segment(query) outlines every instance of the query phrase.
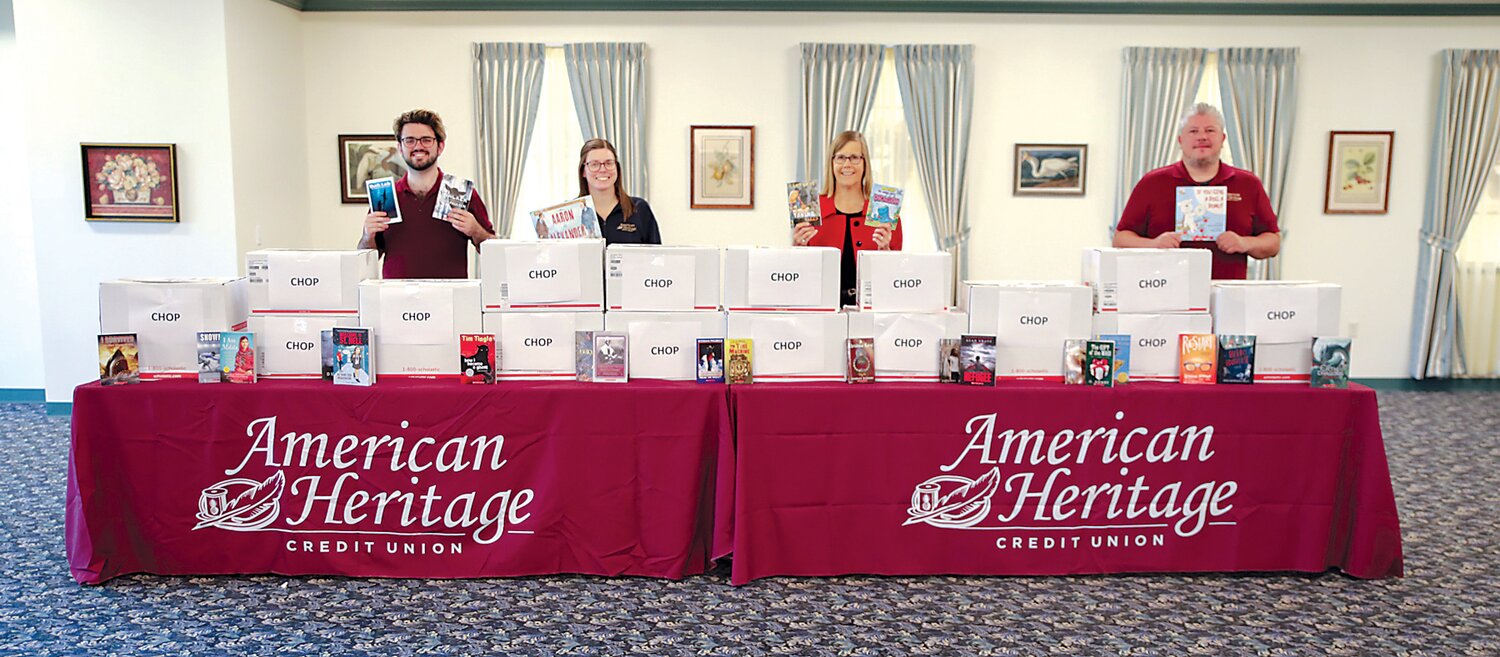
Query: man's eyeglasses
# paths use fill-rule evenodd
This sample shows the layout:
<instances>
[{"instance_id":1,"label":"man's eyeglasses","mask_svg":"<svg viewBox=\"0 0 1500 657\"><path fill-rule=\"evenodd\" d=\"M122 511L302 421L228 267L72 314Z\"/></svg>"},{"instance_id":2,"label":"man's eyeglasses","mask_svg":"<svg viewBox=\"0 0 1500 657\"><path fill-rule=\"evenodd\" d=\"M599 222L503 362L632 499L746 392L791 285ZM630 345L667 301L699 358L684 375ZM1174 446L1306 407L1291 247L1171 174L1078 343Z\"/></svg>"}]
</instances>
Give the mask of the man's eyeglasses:
<instances>
[{"instance_id":1,"label":"man's eyeglasses","mask_svg":"<svg viewBox=\"0 0 1500 657\"><path fill-rule=\"evenodd\" d=\"M437 141L435 137L431 136L424 136L422 137L404 137L399 140L402 145L409 148L418 145L429 147L433 146Z\"/></svg>"},{"instance_id":2,"label":"man's eyeglasses","mask_svg":"<svg viewBox=\"0 0 1500 657\"><path fill-rule=\"evenodd\" d=\"M586 168L591 171L610 170L614 170L617 166L617 160L602 160L600 161L590 161L585 164Z\"/></svg>"},{"instance_id":3,"label":"man's eyeglasses","mask_svg":"<svg viewBox=\"0 0 1500 657\"><path fill-rule=\"evenodd\" d=\"M861 162L864 160L864 156L860 155L836 155L831 159L838 164L849 164Z\"/></svg>"}]
</instances>

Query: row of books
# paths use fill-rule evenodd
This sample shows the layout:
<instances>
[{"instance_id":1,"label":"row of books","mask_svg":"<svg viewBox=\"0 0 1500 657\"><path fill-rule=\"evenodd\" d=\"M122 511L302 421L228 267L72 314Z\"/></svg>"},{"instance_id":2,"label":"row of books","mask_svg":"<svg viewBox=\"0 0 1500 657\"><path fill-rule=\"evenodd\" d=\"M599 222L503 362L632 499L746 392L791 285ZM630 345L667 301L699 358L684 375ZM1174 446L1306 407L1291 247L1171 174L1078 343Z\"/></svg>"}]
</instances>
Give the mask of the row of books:
<instances>
[{"instance_id":1,"label":"row of books","mask_svg":"<svg viewBox=\"0 0 1500 657\"><path fill-rule=\"evenodd\" d=\"M253 331L196 332L198 379L199 383L256 383L258 378L256 335ZM322 330L322 377L336 384L368 386L375 382L373 338L371 328L350 327ZM105 385L132 384L140 381L140 349L136 333L115 333L98 335L100 374L100 384Z\"/></svg>"}]
</instances>

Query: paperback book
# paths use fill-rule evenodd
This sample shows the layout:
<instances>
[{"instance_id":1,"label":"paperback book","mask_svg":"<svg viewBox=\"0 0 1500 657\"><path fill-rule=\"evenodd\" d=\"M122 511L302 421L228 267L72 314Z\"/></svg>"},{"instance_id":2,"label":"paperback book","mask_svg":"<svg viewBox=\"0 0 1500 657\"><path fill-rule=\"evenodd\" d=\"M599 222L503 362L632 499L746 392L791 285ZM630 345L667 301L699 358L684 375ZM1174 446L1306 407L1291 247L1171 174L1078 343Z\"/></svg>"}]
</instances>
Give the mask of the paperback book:
<instances>
[{"instance_id":1,"label":"paperback book","mask_svg":"<svg viewBox=\"0 0 1500 657\"><path fill-rule=\"evenodd\" d=\"M960 356L960 350L961 340L957 338L941 338L939 344L939 381L943 383L962 384L962 372Z\"/></svg>"},{"instance_id":2,"label":"paperback book","mask_svg":"<svg viewBox=\"0 0 1500 657\"><path fill-rule=\"evenodd\" d=\"M1088 340L1082 339L1065 339L1063 347L1063 379L1065 384L1072 385L1081 385L1085 383L1085 377L1084 372Z\"/></svg>"},{"instance_id":3,"label":"paperback book","mask_svg":"<svg viewBox=\"0 0 1500 657\"><path fill-rule=\"evenodd\" d=\"M897 224L903 197L903 189L886 185L874 184L872 188L866 219L867 226L876 227L883 227L894 230Z\"/></svg>"},{"instance_id":4,"label":"paperback book","mask_svg":"<svg viewBox=\"0 0 1500 657\"><path fill-rule=\"evenodd\" d=\"M1223 334L1218 336L1218 369L1217 384L1252 384L1254 380L1254 371L1256 335L1241 335Z\"/></svg>"},{"instance_id":5,"label":"paperback book","mask_svg":"<svg viewBox=\"0 0 1500 657\"><path fill-rule=\"evenodd\" d=\"M396 199L394 187L395 183L395 177L386 177L366 181L370 212L385 212L389 224L400 223L402 219Z\"/></svg>"},{"instance_id":6,"label":"paperback book","mask_svg":"<svg viewBox=\"0 0 1500 657\"><path fill-rule=\"evenodd\" d=\"M222 369L220 360L221 342L220 332L211 331L196 333L197 349L198 379L199 383L220 383L225 381L225 374Z\"/></svg>"},{"instance_id":7,"label":"paperback book","mask_svg":"<svg viewBox=\"0 0 1500 657\"><path fill-rule=\"evenodd\" d=\"M1128 383L1129 379L1131 336L1119 334L1098 335L1098 339L1111 341L1114 345L1114 375L1115 385L1122 385Z\"/></svg>"},{"instance_id":8,"label":"paperback book","mask_svg":"<svg viewBox=\"0 0 1500 657\"><path fill-rule=\"evenodd\" d=\"M335 351L331 329L325 329L320 331L320 342L321 346L320 357L320 366L321 378L326 381L332 381L335 368Z\"/></svg>"},{"instance_id":9,"label":"paperback book","mask_svg":"<svg viewBox=\"0 0 1500 657\"><path fill-rule=\"evenodd\" d=\"M1113 369L1114 365L1114 342L1106 340L1090 340L1086 342L1083 378L1083 383L1090 386L1113 387L1115 380Z\"/></svg>"},{"instance_id":10,"label":"paperback book","mask_svg":"<svg viewBox=\"0 0 1500 657\"><path fill-rule=\"evenodd\" d=\"M1351 339L1347 337L1314 337L1312 343L1312 358L1310 382L1312 387L1323 388L1348 388L1348 383L1351 343Z\"/></svg>"},{"instance_id":11,"label":"paperback book","mask_svg":"<svg viewBox=\"0 0 1500 657\"><path fill-rule=\"evenodd\" d=\"M1216 380L1217 341L1213 334L1179 334L1179 343L1180 382L1186 384L1213 384Z\"/></svg>"},{"instance_id":12,"label":"paperback book","mask_svg":"<svg viewBox=\"0 0 1500 657\"><path fill-rule=\"evenodd\" d=\"M700 338L696 340L697 354L696 379L698 383L725 383L724 338Z\"/></svg>"},{"instance_id":13,"label":"paperback book","mask_svg":"<svg viewBox=\"0 0 1500 657\"><path fill-rule=\"evenodd\" d=\"M333 382L338 385L371 386L375 380L375 370L373 364L373 345L371 329L362 327L341 328L336 326L332 331L332 338L335 350L335 370L333 376Z\"/></svg>"},{"instance_id":14,"label":"paperback book","mask_svg":"<svg viewBox=\"0 0 1500 657\"><path fill-rule=\"evenodd\" d=\"M725 343L726 353L726 381L730 384L748 384L753 383L753 347L752 340L747 338L727 339Z\"/></svg>"},{"instance_id":15,"label":"paperback book","mask_svg":"<svg viewBox=\"0 0 1500 657\"><path fill-rule=\"evenodd\" d=\"M139 382L139 372L137 338L136 333L98 335L98 350L100 369L100 385L134 384Z\"/></svg>"},{"instance_id":16,"label":"paperback book","mask_svg":"<svg viewBox=\"0 0 1500 657\"><path fill-rule=\"evenodd\" d=\"M249 332L220 332L220 357L221 369L228 383L256 383L257 377L255 335Z\"/></svg>"},{"instance_id":17,"label":"paperback book","mask_svg":"<svg viewBox=\"0 0 1500 657\"><path fill-rule=\"evenodd\" d=\"M467 211L473 195L475 185L473 181L456 177L450 174L444 174L440 183L435 206L432 216L436 219L445 219L452 210L460 210Z\"/></svg>"},{"instance_id":18,"label":"paperback book","mask_svg":"<svg viewBox=\"0 0 1500 657\"><path fill-rule=\"evenodd\" d=\"M1201 241L1212 242L1226 229L1227 207L1227 186L1178 186L1176 192L1175 229L1182 241L1187 242Z\"/></svg>"},{"instance_id":19,"label":"paperback book","mask_svg":"<svg viewBox=\"0 0 1500 657\"><path fill-rule=\"evenodd\" d=\"M848 346L848 366L846 376L846 383L875 383L874 352L874 338L851 338L847 340Z\"/></svg>"},{"instance_id":20,"label":"paperback book","mask_svg":"<svg viewBox=\"0 0 1500 657\"><path fill-rule=\"evenodd\" d=\"M586 382L592 382L594 377L594 337L595 331L581 330L575 332L575 377L577 381Z\"/></svg>"},{"instance_id":21,"label":"paperback book","mask_svg":"<svg viewBox=\"0 0 1500 657\"><path fill-rule=\"evenodd\" d=\"M966 334L961 337L960 352L962 384L970 385L991 386L995 385L996 357L996 337L991 335L972 335Z\"/></svg>"},{"instance_id":22,"label":"paperback book","mask_svg":"<svg viewBox=\"0 0 1500 657\"><path fill-rule=\"evenodd\" d=\"M821 226L821 214L816 182L793 182L788 184L788 201L791 223L794 228L799 224L804 223L814 226Z\"/></svg>"},{"instance_id":23,"label":"paperback book","mask_svg":"<svg viewBox=\"0 0 1500 657\"><path fill-rule=\"evenodd\" d=\"M582 195L581 197L534 211L530 214L538 239L560 239L597 238L601 237L601 230L591 197Z\"/></svg>"},{"instance_id":24,"label":"paperback book","mask_svg":"<svg viewBox=\"0 0 1500 657\"><path fill-rule=\"evenodd\" d=\"M625 333L603 332L595 332L593 336L594 344L593 348L594 362L593 381L599 383L624 383L628 381L628 337Z\"/></svg>"},{"instance_id":25,"label":"paperback book","mask_svg":"<svg viewBox=\"0 0 1500 657\"><path fill-rule=\"evenodd\" d=\"M482 334L464 333L460 336L460 381L466 384L494 384L497 368L497 344L494 334Z\"/></svg>"}]
</instances>

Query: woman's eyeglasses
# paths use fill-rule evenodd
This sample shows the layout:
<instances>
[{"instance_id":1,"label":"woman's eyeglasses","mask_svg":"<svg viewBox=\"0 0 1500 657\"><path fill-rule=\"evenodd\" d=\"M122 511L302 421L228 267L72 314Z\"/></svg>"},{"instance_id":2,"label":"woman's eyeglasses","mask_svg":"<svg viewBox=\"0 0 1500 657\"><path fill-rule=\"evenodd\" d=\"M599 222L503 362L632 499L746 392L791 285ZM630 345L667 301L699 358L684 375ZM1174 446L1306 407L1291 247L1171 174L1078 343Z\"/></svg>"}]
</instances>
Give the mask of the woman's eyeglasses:
<instances>
[{"instance_id":1,"label":"woman's eyeglasses","mask_svg":"<svg viewBox=\"0 0 1500 657\"><path fill-rule=\"evenodd\" d=\"M586 169L590 171L613 170L617 167L617 160L603 160L601 161L590 161L585 164Z\"/></svg>"},{"instance_id":2,"label":"woman's eyeglasses","mask_svg":"<svg viewBox=\"0 0 1500 657\"><path fill-rule=\"evenodd\" d=\"M842 154L833 156L832 160L838 164L849 164L863 162L865 156L859 155L846 155Z\"/></svg>"}]
</instances>

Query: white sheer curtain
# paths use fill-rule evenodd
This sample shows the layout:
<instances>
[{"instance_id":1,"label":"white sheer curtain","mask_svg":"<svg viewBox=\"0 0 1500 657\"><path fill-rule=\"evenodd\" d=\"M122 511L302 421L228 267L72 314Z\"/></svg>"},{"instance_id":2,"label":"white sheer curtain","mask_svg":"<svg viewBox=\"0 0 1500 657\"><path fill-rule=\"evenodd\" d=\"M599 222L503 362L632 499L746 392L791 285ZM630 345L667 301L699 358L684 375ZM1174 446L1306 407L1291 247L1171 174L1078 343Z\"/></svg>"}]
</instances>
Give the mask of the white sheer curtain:
<instances>
[{"instance_id":1,"label":"white sheer curtain","mask_svg":"<svg viewBox=\"0 0 1500 657\"><path fill-rule=\"evenodd\" d=\"M511 237L515 239L535 239L535 228L529 220L530 211L576 197L578 193L577 172L577 154L584 140L577 120L562 47L548 47L542 85L542 96L512 224Z\"/></svg>"}]
</instances>

